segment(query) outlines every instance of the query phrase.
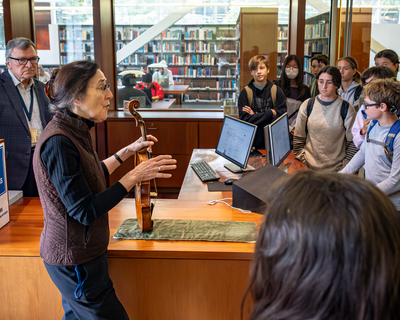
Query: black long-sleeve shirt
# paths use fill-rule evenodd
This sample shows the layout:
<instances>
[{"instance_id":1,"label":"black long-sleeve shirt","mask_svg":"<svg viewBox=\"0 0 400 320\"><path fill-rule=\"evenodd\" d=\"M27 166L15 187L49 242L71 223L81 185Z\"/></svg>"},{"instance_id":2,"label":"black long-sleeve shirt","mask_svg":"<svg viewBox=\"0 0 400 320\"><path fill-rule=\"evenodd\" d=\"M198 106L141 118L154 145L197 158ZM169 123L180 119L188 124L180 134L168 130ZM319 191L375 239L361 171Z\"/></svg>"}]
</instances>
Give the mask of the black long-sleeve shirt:
<instances>
[{"instance_id":1,"label":"black long-sleeve shirt","mask_svg":"<svg viewBox=\"0 0 400 320\"><path fill-rule=\"evenodd\" d=\"M89 225L106 213L120 202L128 193L125 188L121 183L117 182L99 194L93 194L88 185L81 169L79 152L70 139L62 135L56 135L49 138L43 145L40 155L44 165L48 171L50 178L67 210L68 215L85 225ZM79 119L88 126L89 130L94 126L94 122L83 118ZM103 162L101 163L106 179L109 175L107 168ZM72 117L79 118L74 113L66 112Z\"/></svg>"}]
</instances>

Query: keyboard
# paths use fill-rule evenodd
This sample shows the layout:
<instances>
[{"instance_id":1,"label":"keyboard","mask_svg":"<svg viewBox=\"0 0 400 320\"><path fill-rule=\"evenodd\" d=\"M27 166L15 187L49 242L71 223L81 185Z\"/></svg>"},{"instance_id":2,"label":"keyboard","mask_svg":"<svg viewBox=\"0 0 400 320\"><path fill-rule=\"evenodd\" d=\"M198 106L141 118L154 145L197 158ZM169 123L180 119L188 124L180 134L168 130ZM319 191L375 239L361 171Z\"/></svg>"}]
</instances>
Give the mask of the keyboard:
<instances>
[{"instance_id":1,"label":"keyboard","mask_svg":"<svg viewBox=\"0 0 400 320\"><path fill-rule=\"evenodd\" d=\"M216 181L220 179L220 177L211 167L206 161L200 161L202 162L192 163L191 162L191 166L196 173L203 182L212 181Z\"/></svg>"}]
</instances>

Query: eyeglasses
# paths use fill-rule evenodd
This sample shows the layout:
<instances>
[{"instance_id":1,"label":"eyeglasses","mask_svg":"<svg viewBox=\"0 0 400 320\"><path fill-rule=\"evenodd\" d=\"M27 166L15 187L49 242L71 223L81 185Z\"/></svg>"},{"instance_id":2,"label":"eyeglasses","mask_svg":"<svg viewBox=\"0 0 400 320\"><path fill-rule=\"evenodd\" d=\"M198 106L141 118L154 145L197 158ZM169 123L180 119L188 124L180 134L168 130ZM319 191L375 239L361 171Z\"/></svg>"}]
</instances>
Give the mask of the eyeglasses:
<instances>
[{"instance_id":1,"label":"eyeglasses","mask_svg":"<svg viewBox=\"0 0 400 320\"><path fill-rule=\"evenodd\" d=\"M103 86L98 89L100 89L104 92L107 90L105 89L110 89L111 86L109 82L108 84L106 84Z\"/></svg>"},{"instance_id":2,"label":"eyeglasses","mask_svg":"<svg viewBox=\"0 0 400 320\"><path fill-rule=\"evenodd\" d=\"M40 59L39 57L33 57L29 59L25 58L17 58L9 57L9 59L10 59L18 61L19 65L26 65L30 60L31 64L38 64L38 63Z\"/></svg>"},{"instance_id":3,"label":"eyeglasses","mask_svg":"<svg viewBox=\"0 0 400 320\"><path fill-rule=\"evenodd\" d=\"M373 103L371 104L363 104L364 108L367 109L369 107L374 106L378 106L381 104L379 103Z\"/></svg>"}]
</instances>

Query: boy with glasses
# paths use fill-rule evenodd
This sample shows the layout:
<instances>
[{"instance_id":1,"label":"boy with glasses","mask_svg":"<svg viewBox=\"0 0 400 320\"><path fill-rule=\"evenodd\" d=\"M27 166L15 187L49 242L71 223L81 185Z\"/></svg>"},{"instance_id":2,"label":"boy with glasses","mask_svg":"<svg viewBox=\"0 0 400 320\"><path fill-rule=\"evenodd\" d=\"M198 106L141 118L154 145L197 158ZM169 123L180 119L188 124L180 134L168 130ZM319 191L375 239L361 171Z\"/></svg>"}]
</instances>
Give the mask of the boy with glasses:
<instances>
[{"instance_id":1,"label":"boy with glasses","mask_svg":"<svg viewBox=\"0 0 400 320\"><path fill-rule=\"evenodd\" d=\"M340 173L355 174L365 163L365 177L376 185L382 191L389 196L398 211L400 211L400 141L397 132L399 130L392 130L400 125L396 112L400 107L400 83L392 79L381 79L373 81L366 86L363 93L365 111L370 122L367 133L367 137L362 144L360 150Z\"/></svg>"},{"instance_id":2,"label":"boy with glasses","mask_svg":"<svg viewBox=\"0 0 400 320\"><path fill-rule=\"evenodd\" d=\"M44 84L33 77L37 74L37 67L40 59L37 55L36 46L32 41L26 38L16 38L7 42L6 51L6 61L8 70L0 75L0 137L5 140L7 168L8 186L10 190L22 190L25 197L37 197L38 193L32 167L32 156L38 138L44 128L51 119L51 115L48 111L48 106L49 102L44 91Z\"/></svg>"}]
</instances>

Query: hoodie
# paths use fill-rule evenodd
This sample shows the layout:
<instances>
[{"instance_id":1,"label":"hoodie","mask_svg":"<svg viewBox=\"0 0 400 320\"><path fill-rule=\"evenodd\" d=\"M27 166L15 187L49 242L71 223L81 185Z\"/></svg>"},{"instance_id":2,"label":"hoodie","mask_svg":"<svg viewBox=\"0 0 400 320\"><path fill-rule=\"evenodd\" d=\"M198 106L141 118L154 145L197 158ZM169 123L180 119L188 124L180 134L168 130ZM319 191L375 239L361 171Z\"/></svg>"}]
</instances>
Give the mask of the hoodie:
<instances>
[{"instance_id":1,"label":"hoodie","mask_svg":"<svg viewBox=\"0 0 400 320\"><path fill-rule=\"evenodd\" d=\"M164 71L162 75L161 72L157 71L153 74L153 78L152 76L153 81L157 82L157 79L164 78L169 78L169 85L172 86L174 85L173 76L171 71L167 69L167 65L165 60L163 60L159 63L165 65L165 67L162 67L163 71Z\"/></svg>"},{"instance_id":2,"label":"hoodie","mask_svg":"<svg viewBox=\"0 0 400 320\"><path fill-rule=\"evenodd\" d=\"M349 103L353 106L358 106L358 102L359 96L356 100L354 96L356 90L358 86L359 88L360 84L354 81L353 81L349 88L344 93L342 87L341 86L338 90L338 94L341 98Z\"/></svg>"}]
</instances>

